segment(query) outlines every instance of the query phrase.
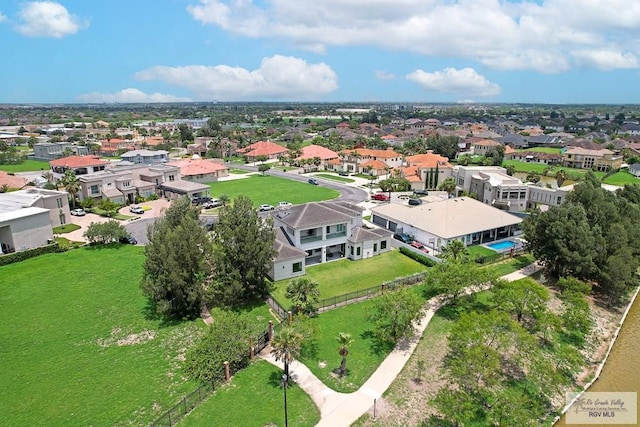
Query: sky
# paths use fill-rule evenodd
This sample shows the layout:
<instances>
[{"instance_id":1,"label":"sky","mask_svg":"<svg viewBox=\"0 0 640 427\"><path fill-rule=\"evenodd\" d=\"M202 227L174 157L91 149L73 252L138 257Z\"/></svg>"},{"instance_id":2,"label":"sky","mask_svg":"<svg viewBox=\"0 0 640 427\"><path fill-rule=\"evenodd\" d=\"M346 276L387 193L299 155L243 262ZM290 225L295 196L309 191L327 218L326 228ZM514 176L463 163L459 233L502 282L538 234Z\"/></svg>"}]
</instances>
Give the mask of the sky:
<instances>
[{"instance_id":1,"label":"sky","mask_svg":"<svg viewBox=\"0 0 640 427\"><path fill-rule=\"evenodd\" d=\"M0 3L0 103L77 103L286 101L295 102L406 102L419 103L454 102L578 104L582 103L633 104L640 102L640 1L634 0L78 0L36 1L6 0Z\"/></svg>"}]
</instances>

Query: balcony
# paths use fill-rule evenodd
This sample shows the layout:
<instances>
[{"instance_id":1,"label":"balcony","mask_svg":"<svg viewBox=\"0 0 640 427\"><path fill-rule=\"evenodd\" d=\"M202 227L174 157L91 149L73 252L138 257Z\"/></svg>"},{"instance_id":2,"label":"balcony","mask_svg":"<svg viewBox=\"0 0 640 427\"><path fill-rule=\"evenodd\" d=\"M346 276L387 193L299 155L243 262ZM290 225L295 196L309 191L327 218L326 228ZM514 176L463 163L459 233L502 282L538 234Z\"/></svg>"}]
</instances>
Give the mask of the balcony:
<instances>
[{"instance_id":1,"label":"balcony","mask_svg":"<svg viewBox=\"0 0 640 427\"><path fill-rule=\"evenodd\" d=\"M322 235L311 235L307 236L301 236L300 239L300 243L303 244L309 243L312 242L321 241L322 239Z\"/></svg>"},{"instance_id":2,"label":"balcony","mask_svg":"<svg viewBox=\"0 0 640 427\"><path fill-rule=\"evenodd\" d=\"M335 238L344 237L347 235L346 231L347 230L343 231L332 233L326 235L326 239L329 240Z\"/></svg>"}]
</instances>

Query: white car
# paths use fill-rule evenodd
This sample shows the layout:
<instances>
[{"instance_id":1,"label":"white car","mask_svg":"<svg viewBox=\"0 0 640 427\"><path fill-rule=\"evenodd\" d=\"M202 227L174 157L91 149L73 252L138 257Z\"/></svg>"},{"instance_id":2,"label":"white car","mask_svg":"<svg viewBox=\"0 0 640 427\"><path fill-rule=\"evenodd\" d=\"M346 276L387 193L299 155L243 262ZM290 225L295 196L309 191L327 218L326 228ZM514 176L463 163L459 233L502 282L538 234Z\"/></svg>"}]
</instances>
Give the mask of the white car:
<instances>
[{"instance_id":1,"label":"white car","mask_svg":"<svg viewBox=\"0 0 640 427\"><path fill-rule=\"evenodd\" d=\"M274 210L274 206L267 204L263 204L259 206L258 210L262 212L263 211L269 211Z\"/></svg>"},{"instance_id":2,"label":"white car","mask_svg":"<svg viewBox=\"0 0 640 427\"><path fill-rule=\"evenodd\" d=\"M278 203L278 207L280 208L284 207L288 207L292 206L292 203L284 201L282 201Z\"/></svg>"},{"instance_id":3,"label":"white car","mask_svg":"<svg viewBox=\"0 0 640 427\"><path fill-rule=\"evenodd\" d=\"M131 206L129 210L130 210L131 213L138 214L144 214L144 210L139 206Z\"/></svg>"},{"instance_id":4,"label":"white car","mask_svg":"<svg viewBox=\"0 0 640 427\"><path fill-rule=\"evenodd\" d=\"M74 216L85 216L86 213L84 209L80 208L78 208L70 211L70 214Z\"/></svg>"}]
</instances>

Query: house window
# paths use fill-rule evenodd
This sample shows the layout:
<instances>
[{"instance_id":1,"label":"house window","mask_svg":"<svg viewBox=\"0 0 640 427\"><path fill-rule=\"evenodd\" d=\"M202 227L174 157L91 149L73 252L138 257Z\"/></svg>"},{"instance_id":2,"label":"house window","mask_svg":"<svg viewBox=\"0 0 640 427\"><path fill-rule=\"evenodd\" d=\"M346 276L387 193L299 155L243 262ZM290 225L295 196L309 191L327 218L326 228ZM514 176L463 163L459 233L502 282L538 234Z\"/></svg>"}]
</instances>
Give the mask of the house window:
<instances>
[{"instance_id":1,"label":"house window","mask_svg":"<svg viewBox=\"0 0 640 427\"><path fill-rule=\"evenodd\" d=\"M352 256L354 255L353 246L348 247L350 248L350 255Z\"/></svg>"},{"instance_id":2,"label":"house window","mask_svg":"<svg viewBox=\"0 0 640 427\"><path fill-rule=\"evenodd\" d=\"M378 247L377 243L374 243L373 247L373 251L376 252L377 252L377 245Z\"/></svg>"},{"instance_id":3,"label":"house window","mask_svg":"<svg viewBox=\"0 0 640 427\"><path fill-rule=\"evenodd\" d=\"M62 198L57 198L57 206L58 208L62 208L63 206Z\"/></svg>"},{"instance_id":4,"label":"house window","mask_svg":"<svg viewBox=\"0 0 640 427\"><path fill-rule=\"evenodd\" d=\"M64 213L60 213L59 216L59 220L61 225L67 224L66 223L66 221Z\"/></svg>"},{"instance_id":5,"label":"house window","mask_svg":"<svg viewBox=\"0 0 640 427\"><path fill-rule=\"evenodd\" d=\"M344 232L345 230L345 225L343 224L339 224L336 226L336 230L339 234L339 232Z\"/></svg>"},{"instance_id":6,"label":"house window","mask_svg":"<svg viewBox=\"0 0 640 427\"><path fill-rule=\"evenodd\" d=\"M298 263L293 263L293 273L301 272L302 270L302 262L296 262Z\"/></svg>"},{"instance_id":7,"label":"house window","mask_svg":"<svg viewBox=\"0 0 640 427\"><path fill-rule=\"evenodd\" d=\"M387 241L385 240L384 240L380 242L380 249L382 250L386 249L387 245Z\"/></svg>"},{"instance_id":8,"label":"house window","mask_svg":"<svg viewBox=\"0 0 640 427\"><path fill-rule=\"evenodd\" d=\"M361 254L361 248L359 247L357 247L356 252L356 256L360 256Z\"/></svg>"},{"instance_id":9,"label":"house window","mask_svg":"<svg viewBox=\"0 0 640 427\"><path fill-rule=\"evenodd\" d=\"M331 228L330 226L326 226L326 233L329 234L330 234L330 230Z\"/></svg>"},{"instance_id":10,"label":"house window","mask_svg":"<svg viewBox=\"0 0 640 427\"><path fill-rule=\"evenodd\" d=\"M96 195L99 194L99 186L97 185L91 185L90 190L92 195Z\"/></svg>"},{"instance_id":11,"label":"house window","mask_svg":"<svg viewBox=\"0 0 640 427\"><path fill-rule=\"evenodd\" d=\"M173 181L175 180L175 176L173 175L169 175L169 181Z\"/></svg>"}]
</instances>

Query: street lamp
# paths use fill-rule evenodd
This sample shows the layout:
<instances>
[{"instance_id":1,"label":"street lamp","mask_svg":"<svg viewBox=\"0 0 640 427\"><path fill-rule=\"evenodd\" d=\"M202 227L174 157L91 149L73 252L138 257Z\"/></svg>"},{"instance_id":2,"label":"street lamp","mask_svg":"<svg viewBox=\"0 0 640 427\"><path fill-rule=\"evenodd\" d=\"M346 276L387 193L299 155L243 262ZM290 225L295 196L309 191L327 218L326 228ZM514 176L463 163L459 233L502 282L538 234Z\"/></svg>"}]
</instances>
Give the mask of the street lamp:
<instances>
[{"instance_id":1,"label":"street lamp","mask_svg":"<svg viewBox=\"0 0 640 427\"><path fill-rule=\"evenodd\" d=\"M282 381L284 393L284 407L285 423L285 427L288 427L288 422L287 401L287 394L286 392L287 388L288 378L287 374L283 374L282 377Z\"/></svg>"}]
</instances>

